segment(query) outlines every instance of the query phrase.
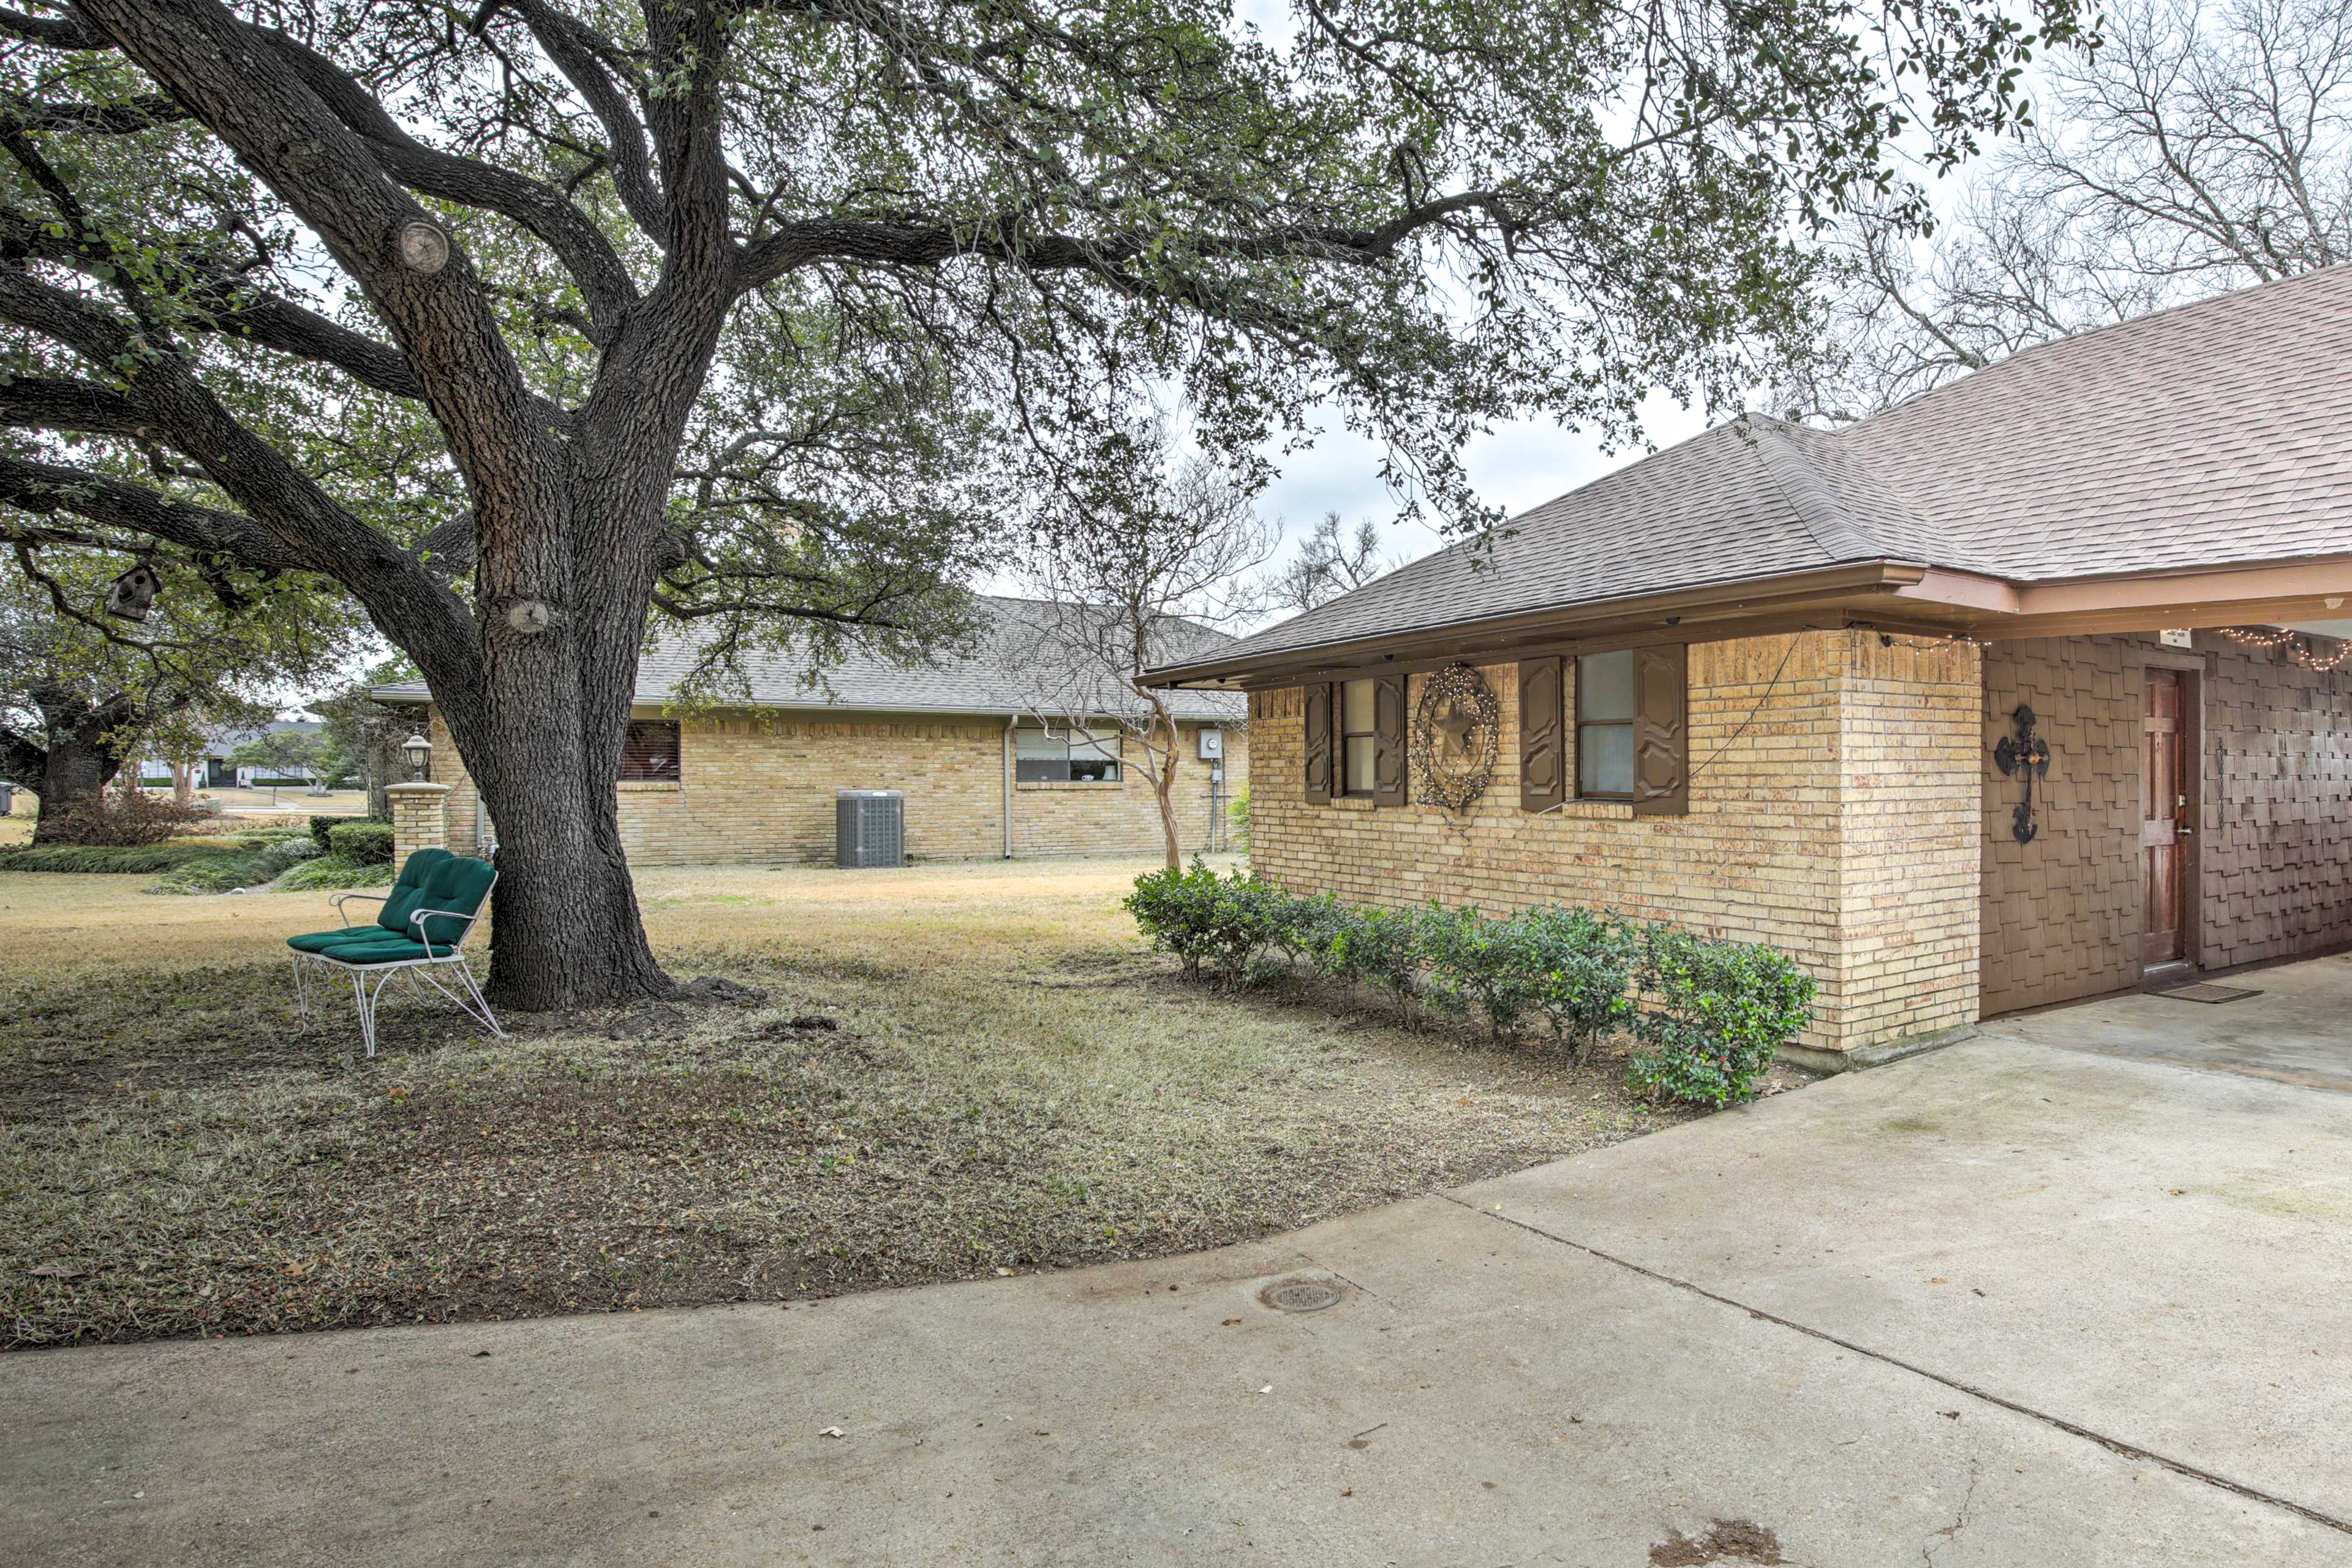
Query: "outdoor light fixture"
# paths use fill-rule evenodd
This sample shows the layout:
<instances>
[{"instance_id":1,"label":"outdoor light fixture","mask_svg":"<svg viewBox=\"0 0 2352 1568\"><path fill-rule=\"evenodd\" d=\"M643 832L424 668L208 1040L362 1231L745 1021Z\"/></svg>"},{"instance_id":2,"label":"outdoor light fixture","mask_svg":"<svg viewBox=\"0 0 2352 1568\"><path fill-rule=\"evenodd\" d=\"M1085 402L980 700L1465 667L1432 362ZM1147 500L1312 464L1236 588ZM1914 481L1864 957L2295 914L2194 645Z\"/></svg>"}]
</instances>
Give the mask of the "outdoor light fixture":
<instances>
[{"instance_id":1,"label":"outdoor light fixture","mask_svg":"<svg viewBox=\"0 0 2352 1568\"><path fill-rule=\"evenodd\" d=\"M403 744L402 750L407 759L410 767L412 782L425 782L432 748L428 740L422 733L413 733Z\"/></svg>"}]
</instances>

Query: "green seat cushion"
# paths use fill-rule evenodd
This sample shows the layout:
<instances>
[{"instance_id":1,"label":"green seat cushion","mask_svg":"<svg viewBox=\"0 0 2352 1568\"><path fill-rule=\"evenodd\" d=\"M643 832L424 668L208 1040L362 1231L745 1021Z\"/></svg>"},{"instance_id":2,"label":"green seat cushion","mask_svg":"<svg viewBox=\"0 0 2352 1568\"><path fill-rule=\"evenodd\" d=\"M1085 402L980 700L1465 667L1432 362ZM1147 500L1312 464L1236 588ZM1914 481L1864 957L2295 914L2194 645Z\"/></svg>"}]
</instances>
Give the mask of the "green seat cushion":
<instances>
[{"instance_id":1,"label":"green seat cushion","mask_svg":"<svg viewBox=\"0 0 2352 1568\"><path fill-rule=\"evenodd\" d=\"M390 939L385 931L376 924L370 923L296 935L288 939L288 945L298 952L318 953L357 942L379 942Z\"/></svg>"},{"instance_id":2,"label":"green seat cushion","mask_svg":"<svg viewBox=\"0 0 2352 1568\"><path fill-rule=\"evenodd\" d=\"M488 862L475 858L453 857L433 867L414 910L436 912L436 917L421 922L422 934L437 949L459 941L467 921L477 913L494 879L496 872ZM412 920L412 933L420 927Z\"/></svg>"},{"instance_id":3,"label":"green seat cushion","mask_svg":"<svg viewBox=\"0 0 2352 1568\"><path fill-rule=\"evenodd\" d=\"M377 915L376 924L386 931L405 938L413 934L409 916L418 905L433 875L445 864L456 858L446 848L429 847L417 849L408 857Z\"/></svg>"},{"instance_id":4,"label":"green seat cushion","mask_svg":"<svg viewBox=\"0 0 2352 1568\"><path fill-rule=\"evenodd\" d=\"M449 950L437 943L430 955L424 945L415 942L383 936L379 933L379 940L339 944L323 951L320 955L340 963L359 965L369 965L409 961L434 956L446 956Z\"/></svg>"}]
</instances>

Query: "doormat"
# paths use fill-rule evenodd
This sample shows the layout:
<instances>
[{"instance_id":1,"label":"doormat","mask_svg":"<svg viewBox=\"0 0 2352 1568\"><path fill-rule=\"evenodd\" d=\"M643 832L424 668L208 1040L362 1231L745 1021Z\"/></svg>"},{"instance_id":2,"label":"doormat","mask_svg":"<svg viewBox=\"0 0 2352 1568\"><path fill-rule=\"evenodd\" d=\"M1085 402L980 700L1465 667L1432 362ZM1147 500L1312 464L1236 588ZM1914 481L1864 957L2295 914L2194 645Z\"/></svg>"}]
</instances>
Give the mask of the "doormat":
<instances>
[{"instance_id":1,"label":"doormat","mask_svg":"<svg viewBox=\"0 0 2352 1568\"><path fill-rule=\"evenodd\" d=\"M2213 1005L2235 1002L2261 994L2259 990L2225 985L2212 983L2195 983L2155 992L2158 996Z\"/></svg>"}]
</instances>

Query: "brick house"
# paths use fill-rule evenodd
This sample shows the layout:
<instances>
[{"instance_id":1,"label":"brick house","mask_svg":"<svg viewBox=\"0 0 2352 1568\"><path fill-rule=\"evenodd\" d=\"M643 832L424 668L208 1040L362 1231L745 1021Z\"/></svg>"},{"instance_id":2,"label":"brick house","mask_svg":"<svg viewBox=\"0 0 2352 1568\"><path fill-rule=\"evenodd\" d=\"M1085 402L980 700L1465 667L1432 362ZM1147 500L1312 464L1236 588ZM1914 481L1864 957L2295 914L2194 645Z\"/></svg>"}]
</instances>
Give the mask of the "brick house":
<instances>
[{"instance_id":1,"label":"brick house","mask_svg":"<svg viewBox=\"0 0 2352 1568\"><path fill-rule=\"evenodd\" d=\"M2331 268L2044 346L1833 432L1750 416L1664 451L1515 519L1486 557L1459 545L1216 653L1153 672L1170 686L1248 694L1255 862L1285 886L1376 904L1581 902L1782 947L1821 981L1820 1019L1798 1054L1829 1068L1899 1053L2013 1010L2352 945L2352 671L2338 669L2352 623L2352 268ZM1487 786L1465 810L1431 803L1466 778Z\"/></svg>"},{"instance_id":2,"label":"brick house","mask_svg":"<svg viewBox=\"0 0 2352 1568\"><path fill-rule=\"evenodd\" d=\"M644 657L617 791L624 847L633 864L833 862L835 792L848 788L904 791L905 845L912 861L1160 851L1164 844L1153 791L1118 722L1099 716L1074 725L1036 680L1030 601L985 599L982 633L971 655L912 668L854 650L812 682L804 659L752 655L743 660L743 689L723 703L671 710L694 661L692 646L673 638ZM1171 704L1181 733L1174 802L1185 852L1232 847L1228 807L1248 765L1243 699L1213 692L1181 692ZM452 786L440 805L444 842L468 854L496 832L423 682L374 688L378 700L420 709L435 781ZM1202 647L1233 640L1196 627Z\"/></svg>"}]
</instances>

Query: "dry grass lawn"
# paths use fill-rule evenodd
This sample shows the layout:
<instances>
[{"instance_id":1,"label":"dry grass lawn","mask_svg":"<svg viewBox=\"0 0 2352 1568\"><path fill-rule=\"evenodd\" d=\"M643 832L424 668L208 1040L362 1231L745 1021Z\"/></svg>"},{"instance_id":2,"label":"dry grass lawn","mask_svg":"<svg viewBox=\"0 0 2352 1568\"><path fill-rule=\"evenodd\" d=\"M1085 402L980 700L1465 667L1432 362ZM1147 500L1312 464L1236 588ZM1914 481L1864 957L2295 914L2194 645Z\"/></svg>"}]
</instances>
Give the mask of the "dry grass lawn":
<instances>
[{"instance_id":1,"label":"dry grass lawn","mask_svg":"<svg viewBox=\"0 0 2352 1568\"><path fill-rule=\"evenodd\" d=\"M677 974L721 973L768 991L760 1008L643 1005L592 1015L513 1019L515 1039L480 1038L453 1009L386 1000L383 1055L359 1061L348 998L307 1025L296 1015L282 937L331 921L321 894L152 897L142 878L0 874L0 1336L15 1346L777 1298L1159 1254L1230 1242L1626 1138L1674 1119L1632 1101L1616 1072L1435 1034L1409 1035L1329 995L1228 995L1181 981L1143 946L1118 902L1142 861L963 865L887 872L727 868L647 870L640 881L654 939Z\"/></svg>"}]
</instances>

